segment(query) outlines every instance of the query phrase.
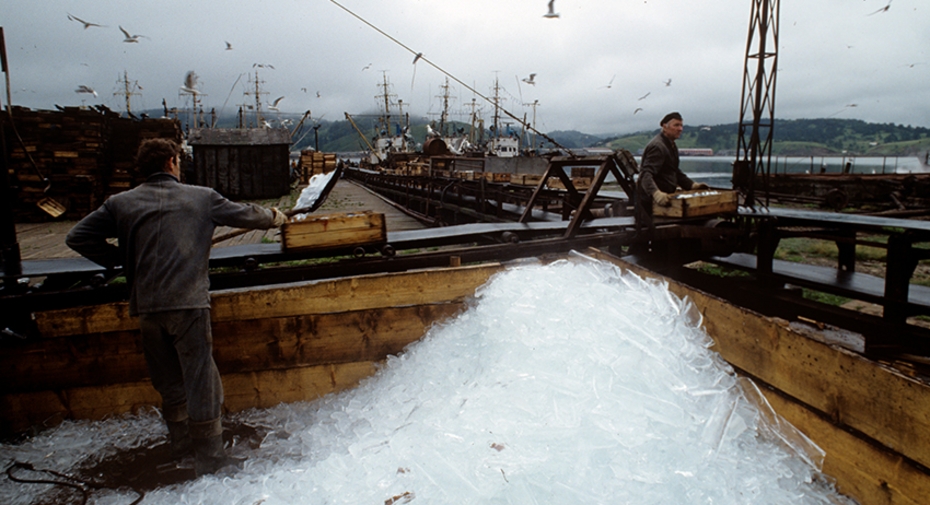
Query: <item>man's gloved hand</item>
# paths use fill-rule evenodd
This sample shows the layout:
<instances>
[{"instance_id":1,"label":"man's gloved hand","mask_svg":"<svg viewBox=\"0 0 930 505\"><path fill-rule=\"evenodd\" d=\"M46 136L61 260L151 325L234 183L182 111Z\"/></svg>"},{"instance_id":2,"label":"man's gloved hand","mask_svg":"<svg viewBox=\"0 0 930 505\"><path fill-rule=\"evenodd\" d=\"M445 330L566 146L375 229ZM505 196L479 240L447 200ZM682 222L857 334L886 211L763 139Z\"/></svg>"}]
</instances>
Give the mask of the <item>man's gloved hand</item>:
<instances>
[{"instance_id":1,"label":"man's gloved hand","mask_svg":"<svg viewBox=\"0 0 930 505\"><path fill-rule=\"evenodd\" d=\"M711 188L705 183L694 183L691 189L694 190L706 190Z\"/></svg>"},{"instance_id":2,"label":"man's gloved hand","mask_svg":"<svg viewBox=\"0 0 930 505\"><path fill-rule=\"evenodd\" d=\"M280 227L288 221L287 216L277 208L272 208L273 215L274 219L274 227Z\"/></svg>"},{"instance_id":3,"label":"man's gloved hand","mask_svg":"<svg viewBox=\"0 0 930 505\"><path fill-rule=\"evenodd\" d=\"M656 190L652 195L653 201L656 204L662 206L671 206L670 195L660 190Z\"/></svg>"}]
</instances>

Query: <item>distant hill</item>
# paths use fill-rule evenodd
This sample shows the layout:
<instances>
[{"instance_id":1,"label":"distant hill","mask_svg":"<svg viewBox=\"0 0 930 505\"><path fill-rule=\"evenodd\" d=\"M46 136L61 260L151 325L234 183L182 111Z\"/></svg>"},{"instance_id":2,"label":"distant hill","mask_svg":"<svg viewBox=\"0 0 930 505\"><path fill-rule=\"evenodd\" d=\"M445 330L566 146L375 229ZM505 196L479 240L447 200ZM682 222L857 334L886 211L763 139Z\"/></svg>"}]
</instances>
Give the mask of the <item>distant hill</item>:
<instances>
[{"instance_id":1,"label":"distant hill","mask_svg":"<svg viewBox=\"0 0 930 505\"><path fill-rule=\"evenodd\" d=\"M907 156L930 149L930 129L926 128L889 124L868 123L860 120L844 119L775 120L772 151L775 156L816 156L836 154L848 154L862 156ZM722 125L687 125L677 145L681 148L712 148L716 154L734 154L738 145L738 123ZM598 146L628 150L635 153L643 148L659 129L648 132L640 132L603 140Z\"/></svg>"},{"instance_id":2,"label":"distant hill","mask_svg":"<svg viewBox=\"0 0 930 505\"><path fill-rule=\"evenodd\" d=\"M818 156L847 154L861 156L907 156L930 151L930 128L874 123L859 120L826 118L820 119L775 120L773 154L780 156ZM366 150L366 143L348 120L332 121L310 117L299 129L295 129L303 116L291 113L266 114L266 120L276 126L287 120L294 131L294 150L319 147L324 152L342 152ZM547 135L566 148L602 147L628 150L637 154L660 130L656 129L618 136L592 135L573 130L548 132ZM687 125L678 144L680 148L711 148L715 153L724 155L735 154L737 147L738 124L732 123L721 125ZM360 114L352 118L368 140L376 134L376 116L372 114ZM419 144L425 139L427 120L412 118L410 131ZM234 114L217 119L217 127L237 127L238 119ZM450 127L468 132L472 125L453 122ZM162 116L162 109L146 111L152 117ZM552 147L537 135L536 143ZM186 128L185 116L179 117Z\"/></svg>"}]
</instances>

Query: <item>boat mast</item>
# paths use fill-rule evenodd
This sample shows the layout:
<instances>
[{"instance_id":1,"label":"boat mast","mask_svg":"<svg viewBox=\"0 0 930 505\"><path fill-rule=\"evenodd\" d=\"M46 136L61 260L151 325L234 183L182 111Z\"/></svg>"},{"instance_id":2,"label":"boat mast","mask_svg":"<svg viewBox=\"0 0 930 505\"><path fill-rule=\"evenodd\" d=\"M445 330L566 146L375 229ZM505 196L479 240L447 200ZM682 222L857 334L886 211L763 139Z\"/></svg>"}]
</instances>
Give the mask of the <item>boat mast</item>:
<instances>
[{"instance_id":1,"label":"boat mast","mask_svg":"<svg viewBox=\"0 0 930 505\"><path fill-rule=\"evenodd\" d=\"M256 128L261 128L264 122L264 118L261 112L261 95L269 94L267 92L261 91L261 83L264 82L260 80L257 68L256 67L254 79L254 91L245 91L243 95L248 96L254 95L254 105L246 103L244 106L249 109L254 108L255 112Z\"/></svg>"},{"instance_id":2,"label":"boat mast","mask_svg":"<svg viewBox=\"0 0 930 505\"><path fill-rule=\"evenodd\" d=\"M131 88L126 70L124 70L124 74L121 80L117 82L123 85L123 90L121 91L114 92L114 95L122 95L125 99L127 116L131 111L131 95L140 95L140 93L135 92L134 89L139 87L138 86L137 82L133 82Z\"/></svg>"},{"instance_id":3,"label":"boat mast","mask_svg":"<svg viewBox=\"0 0 930 505\"><path fill-rule=\"evenodd\" d=\"M376 96L376 99L383 98L384 106L384 112L383 116L380 120L383 128L387 135L390 135L390 104L392 95L390 92L389 84L386 75L386 70L383 73L383 83L378 86L383 88L383 93Z\"/></svg>"}]
</instances>

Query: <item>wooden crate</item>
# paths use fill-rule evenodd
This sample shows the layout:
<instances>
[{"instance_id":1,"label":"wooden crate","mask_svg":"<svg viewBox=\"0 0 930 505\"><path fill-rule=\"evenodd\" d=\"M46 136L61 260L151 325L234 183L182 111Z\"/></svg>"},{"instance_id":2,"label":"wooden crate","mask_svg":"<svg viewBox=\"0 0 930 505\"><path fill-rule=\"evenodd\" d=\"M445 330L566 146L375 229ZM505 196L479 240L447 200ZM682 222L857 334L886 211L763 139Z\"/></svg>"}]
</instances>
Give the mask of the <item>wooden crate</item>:
<instances>
[{"instance_id":1,"label":"wooden crate","mask_svg":"<svg viewBox=\"0 0 930 505\"><path fill-rule=\"evenodd\" d=\"M687 218L692 217L736 212L738 204L736 191L711 189L709 190L700 190L684 191L671 194L671 205L666 207L653 204L653 216Z\"/></svg>"},{"instance_id":2,"label":"wooden crate","mask_svg":"<svg viewBox=\"0 0 930 505\"><path fill-rule=\"evenodd\" d=\"M289 221L282 226L282 244L285 251L296 251L319 250L382 244L386 243L386 226L383 214L369 211L361 212L335 213L326 215L314 216L301 220Z\"/></svg>"},{"instance_id":3,"label":"wooden crate","mask_svg":"<svg viewBox=\"0 0 930 505\"><path fill-rule=\"evenodd\" d=\"M483 176L487 182L493 182L502 183L511 182L511 174L507 173L484 172Z\"/></svg>"},{"instance_id":4,"label":"wooden crate","mask_svg":"<svg viewBox=\"0 0 930 505\"><path fill-rule=\"evenodd\" d=\"M543 175L539 174L515 174L511 176L511 183L515 184L531 186L538 186L541 180L543 179Z\"/></svg>"}]
</instances>

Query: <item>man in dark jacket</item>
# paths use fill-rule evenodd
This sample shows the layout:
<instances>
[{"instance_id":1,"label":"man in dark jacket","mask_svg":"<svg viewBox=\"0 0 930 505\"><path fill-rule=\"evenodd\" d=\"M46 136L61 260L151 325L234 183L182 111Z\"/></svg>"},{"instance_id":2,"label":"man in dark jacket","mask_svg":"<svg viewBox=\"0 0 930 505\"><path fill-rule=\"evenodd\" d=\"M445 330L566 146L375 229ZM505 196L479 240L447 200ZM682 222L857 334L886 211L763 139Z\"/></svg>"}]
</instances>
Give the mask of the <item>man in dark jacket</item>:
<instances>
[{"instance_id":1,"label":"man in dark jacket","mask_svg":"<svg viewBox=\"0 0 930 505\"><path fill-rule=\"evenodd\" d=\"M685 190L709 188L705 183L695 183L680 170L678 149L675 141L680 137L683 130L682 116L677 112L672 112L663 117L660 123L661 131L646 146L643 152L636 192L635 214L638 230L651 230L653 225L652 212L653 203L663 206L670 206L670 195L680 188Z\"/></svg>"},{"instance_id":2,"label":"man in dark jacket","mask_svg":"<svg viewBox=\"0 0 930 505\"><path fill-rule=\"evenodd\" d=\"M138 168L148 179L136 188L112 196L100 207L80 221L68 234L66 244L85 257L107 268L123 267L130 287L129 314L138 315L144 352L154 387L162 397L162 412L167 425L173 454L180 458L194 448L196 474L212 473L229 462L222 443L221 407L223 402L223 387L212 354L208 263L214 229L217 225L261 229L281 226L287 219L281 211L229 201L211 188L180 184L180 148L174 141L150 138L140 145L136 160ZM117 238L118 246L107 242L107 238Z\"/></svg>"}]
</instances>

